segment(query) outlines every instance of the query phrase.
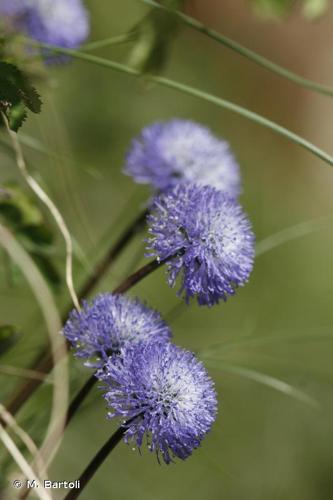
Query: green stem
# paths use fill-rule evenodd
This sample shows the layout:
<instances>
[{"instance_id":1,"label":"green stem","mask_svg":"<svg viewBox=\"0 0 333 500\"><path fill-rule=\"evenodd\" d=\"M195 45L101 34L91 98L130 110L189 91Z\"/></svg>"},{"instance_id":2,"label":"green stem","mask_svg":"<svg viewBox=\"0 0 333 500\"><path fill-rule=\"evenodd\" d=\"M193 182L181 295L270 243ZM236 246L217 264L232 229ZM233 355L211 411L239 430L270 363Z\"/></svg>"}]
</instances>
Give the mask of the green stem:
<instances>
[{"instance_id":1,"label":"green stem","mask_svg":"<svg viewBox=\"0 0 333 500\"><path fill-rule=\"evenodd\" d=\"M88 43L83 46L83 49L87 51L94 50L114 45L118 45L120 44L129 42L133 40L135 36L135 32L131 31L130 32L123 34L92 42Z\"/></svg>"},{"instance_id":2,"label":"green stem","mask_svg":"<svg viewBox=\"0 0 333 500\"><path fill-rule=\"evenodd\" d=\"M329 87L307 79L283 67L247 48L226 36L219 33L212 29L208 28L199 21L179 11L176 11L165 6L153 0L138 0L152 7L172 13L172 15L176 16L187 26L203 34L220 43L226 47L236 52L240 55L247 58L257 64L294 83L311 90L330 97L333 97L333 89Z\"/></svg>"},{"instance_id":3,"label":"green stem","mask_svg":"<svg viewBox=\"0 0 333 500\"><path fill-rule=\"evenodd\" d=\"M333 167L333 157L302 137L282 126L260 115L234 103L205 92L177 81L172 80L161 76L149 76L150 81L155 83L201 99L233 112L253 122L263 126L287 138L310 152ZM141 76L140 72L126 65L107 59L75 50L61 48L48 44L29 41L31 45L51 51L55 53L67 55L74 58L134 76Z\"/></svg>"}]
</instances>

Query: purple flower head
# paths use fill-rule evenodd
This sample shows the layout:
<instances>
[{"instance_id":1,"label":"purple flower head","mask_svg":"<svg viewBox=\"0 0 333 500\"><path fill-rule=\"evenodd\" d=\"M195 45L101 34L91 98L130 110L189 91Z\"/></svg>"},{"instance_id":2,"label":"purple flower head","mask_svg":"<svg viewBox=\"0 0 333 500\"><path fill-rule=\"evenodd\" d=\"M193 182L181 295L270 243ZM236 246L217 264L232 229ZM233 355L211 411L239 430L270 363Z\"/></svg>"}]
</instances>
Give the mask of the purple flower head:
<instances>
[{"instance_id":1,"label":"purple flower head","mask_svg":"<svg viewBox=\"0 0 333 500\"><path fill-rule=\"evenodd\" d=\"M80 312L73 310L63 329L63 334L76 350L76 357L88 359L87 366L98 368L107 360L110 355L119 353L122 348L142 342L169 341L171 337L171 331L157 312L147 307L137 300L131 299L125 296L107 293L98 295L91 304L85 302Z\"/></svg>"},{"instance_id":2,"label":"purple flower head","mask_svg":"<svg viewBox=\"0 0 333 500\"><path fill-rule=\"evenodd\" d=\"M74 48L80 46L87 38L89 34L89 17L87 11L80 0L30 0L30 7L26 22L26 28L29 35L37 40L59 46L65 48Z\"/></svg>"},{"instance_id":3,"label":"purple flower head","mask_svg":"<svg viewBox=\"0 0 333 500\"><path fill-rule=\"evenodd\" d=\"M123 426L127 427L124 438L126 442L134 441L140 449L145 434L149 450L161 456L168 465L175 456L185 460L200 443L211 427L216 418L217 402L214 386L203 365L193 354L170 343L139 344L127 350L121 357L110 359L104 370L100 370L96 375L106 383L105 398L110 409L109 418L118 417L128 422Z\"/></svg>"},{"instance_id":4,"label":"purple flower head","mask_svg":"<svg viewBox=\"0 0 333 500\"><path fill-rule=\"evenodd\" d=\"M90 27L88 13L80 0L12 0L0 0L0 11L3 15L8 16L8 20L14 25L16 29L21 30L31 37L41 42L47 43L64 48L75 48L85 41L89 34Z\"/></svg>"},{"instance_id":5,"label":"purple flower head","mask_svg":"<svg viewBox=\"0 0 333 500\"><path fill-rule=\"evenodd\" d=\"M221 140L214 136L208 128L191 121L175 119L164 123L156 123L144 128L139 136L134 140L128 153L124 172L133 177L138 183L147 183L159 190L164 190L182 181L194 182L200 185L210 185L228 194L233 197L237 197L241 191L241 185L240 170L227 142Z\"/></svg>"},{"instance_id":6,"label":"purple flower head","mask_svg":"<svg viewBox=\"0 0 333 500\"><path fill-rule=\"evenodd\" d=\"M180 294L184 291L186 300L195 295L199 304L211 306L218 303L220 299L226 300L227 295L234 295L236 287L246 284L253 267L255 238L249 222L241 207L236 200L209 186L202 187L192 184L179 184L170 191L155 198L152 209L152 213L148 218L150 238L148 240L148 248L152 251L149 256L154 256L161 260L170 259L167 264L169 286L174 286L178 276L181 276L182 284Z\"/></svg>"}]
</instances>

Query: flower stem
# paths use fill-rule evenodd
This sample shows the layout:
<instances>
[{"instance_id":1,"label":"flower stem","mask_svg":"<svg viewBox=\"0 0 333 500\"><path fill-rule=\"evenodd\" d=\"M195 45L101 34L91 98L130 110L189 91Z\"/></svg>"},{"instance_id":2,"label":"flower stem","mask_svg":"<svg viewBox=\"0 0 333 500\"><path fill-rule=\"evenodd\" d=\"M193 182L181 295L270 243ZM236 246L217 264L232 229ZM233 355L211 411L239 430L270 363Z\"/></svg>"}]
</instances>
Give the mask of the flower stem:
<instances>
[{"instance_id":1,"label":"flower stem","mask_svg":"<svg viewBox=\"0 0 333 500\"><path fill-rule=\"evenodd\" d=\"M129 32L124 34L118 35L104 39L91 42L84 45L83 48L84 50L89 51L120 44L125 43L132 41L135 37L135 31L131 31Z\"/></svg>"},{"instance_id":2,"label":"flower stem","mask_svg":"<svg viewBox=\"0 0 333 500\"><path fill-rule=\"evenodd\" d=\"M119 443L124 435L126 431L126 427L120 427L109 439L105 444L98 452L89 464L82 474L79 479L80 483L80 489L72 489L65 498L64 500L74 500L79 497L85 487L92 478L98 469L103 463L106 459L110 453Z\"/></svg>"},{"instance_id":3,"label":"flower stem","mask_svg":"<svg viewBox=\"0 0 333 500\"><path fill-rule=\"evenodd\" d=\"M5 113L1 110L1 116L7 132L12 144L15 155L16 162L19 170L22 176L30 188L42 203L47 207L54 219L64 239L66 248L66 281L70 296L76 309L80 310L79 300L76 293L73 280L73 260L72 256L73 252L73 248L72 239L68 228L60 212L55 204L32 176L29 174L17 133L10 128L9 122Z\"/></svg>"},{"instance_id":4,"label":"flower stem","mask_svg":"<svg viewBox=\"0 0 333 500\"><path fill-rule=\"evenodd\" d=\"M92 274L79 291L79 297L81 301L84 297L88 296L113 263L114 261L137 233L141 230L145 223L148 213L147 209L138 214L135 220L131 222L128 228L127 227L117 241L100 261L96 265ZM68 312L67 310L65 316L64 320L67 318Z\"/></svg>"},{"instance_id":5,"label":"flower stem","mask_svg":"<svg viewBox=\"0 0 333 500\"><path fill-rule=\"evenodd\" d=\"M163 260L159 260L155 259L144 266L130 276L113 291L114 294L122 294L126 292L134 286L144 278L163 265L168 259Z\"/></svg>"},{"instance_id":6,"label":"flower stem","mask_svg":"<svg viewBox=\"0 0 333 500\"><path fill-rule=\"evenodd\" d=\"M71 421L73 417L90 391L95 385L98 379L93 374L78 392L71 402L68 409L66 418L65 427L67 427Z\"/></svg>"},{"instance_id":7,"label":"flower stem","mask_svg":"<svg viewBox=\"0 0 333 500\"><path fill-rule=\"evenodd\" d=\"M237 114L278 134L290 140L313 154L331 166L333 166L333 157L323 150L301 136L267 118L256 113L233 102L219 97L183 83L160 76L154 75L150 75L149 80L155 83L214 104L222 108ZM133 76L141 76L141 73L131 67L112 60L99 57L76 50L60 48L49 44L35 42L27 40L29 44L35 47L44 48L52 52L71 56L71 57L104 67Z\"/></svg>"},{"instance_id":8,"label":"flower stem","mask_svg":"<svg viewBox=\"0 0 333 500\"><path fill-rule=\"evenodd\" d=\"M276 74L292 82L315 92L331 97L333 97L333 89L329 87L307 79L269 60L226 36L223 35L207 27L196 19L181 12L174 9L171 9L164 5L153 0L139 0L142 2L154 8L166 11L181 20L187 26L207 36L220 43L226 47L236 52L240 55L247 58L255 63Z\"/></svg>"}]
</instances>

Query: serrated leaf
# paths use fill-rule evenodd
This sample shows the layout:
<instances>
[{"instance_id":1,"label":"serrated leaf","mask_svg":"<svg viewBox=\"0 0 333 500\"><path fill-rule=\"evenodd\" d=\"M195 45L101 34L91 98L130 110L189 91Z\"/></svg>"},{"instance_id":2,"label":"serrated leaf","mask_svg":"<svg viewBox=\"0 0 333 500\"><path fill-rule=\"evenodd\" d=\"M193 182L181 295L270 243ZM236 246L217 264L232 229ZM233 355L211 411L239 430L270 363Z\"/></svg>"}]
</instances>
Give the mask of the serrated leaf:
<instances>
[{"instance_id":1,"label":"serrated leaf","mask_svg":"<svg viewBox=\"0 0 333 500\"><path fill-rule=\"evenodd\" d=\"M23 102L29 110L35 113L39 113L41 110L41 100L39 94L30 82L28 77L15 65L5 62L0 62L0 80L1 84L0 89L0 100L2 99L2 95L6 95L6 88L9 87L11 93L15 88L16 98L15 102Z\"/></svg>"},{"instance_id":2,"label":"serrated leaf","mask_svg":"<svg viewBox=\"0 0 333 500\"><path fill-rule=\"evenodd\" d=\"M15 345L19 337L19 335L16 328L11 325L0 325L0 357L4 354L11 348Z\"/></svg>"},{"instance_id":3,"label":"serrated leaf","mask_svg":"<svg viewBox=\"0 0 333 500\"><path fill-rule=\"evenodd\" d=\"M41 110L41 100L38 93L31 83L27 75L26 75L14 65L6 62L0 61L0 105L3 111L6 113L9 123L13 130L17 131L18 129L23 123L26 117L27 109L38 114Z\"/></svg>"}]
</instances>

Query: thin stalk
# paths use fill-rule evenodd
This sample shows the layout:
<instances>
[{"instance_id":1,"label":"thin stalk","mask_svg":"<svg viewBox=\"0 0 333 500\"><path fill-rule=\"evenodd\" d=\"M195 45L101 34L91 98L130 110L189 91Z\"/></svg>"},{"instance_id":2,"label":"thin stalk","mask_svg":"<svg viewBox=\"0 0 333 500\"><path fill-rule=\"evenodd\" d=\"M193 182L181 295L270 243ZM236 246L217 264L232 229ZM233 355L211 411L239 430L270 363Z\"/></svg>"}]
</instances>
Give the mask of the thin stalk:
<instances>
[{"instance_id":1,"label":"thin stalk","mask_svg":"<svg viewBox=\"0 0 333 500\"><path fill-rule=\"evenodd\" d=\"M273 131L286 138L310 152L331 166L333 166L333 157L309 141L286 128L248 109L229 101L208 93L197 88L189 86L178 81L155 75L149 75L149 80L155 83L203 100L209 102L243 117L268 129ZM63 54L84 61L104 67L133 76L141 76L140 72L126 65L107 59L75 50L59 48L49 44L28 41L33 46L43 48L55 53Z\"/></svg>"},{"instance_id":2,"label":"thin stalk","mask_svg":"<svg viewBox=\"0 0 333 500\"><path fill-rule=\"evenodd\" d=\"M201 33L218 42L242 56L248 59L262 67L292 82L315 92L331 97L333 97L333 89L329 87L305 78L279 65L242 45L226 36L221 34L214 30L207 27L198 20L179 11L169 8L164 5L153 0L140 0L141 2L157 9L163 10L168 12L182 21L187 26Z\"/></svg>"},{"instance_id":3,"label":"thin stalk","mask_svg":"<svg viewBox=\"0 0 333 500\"><path fill-rule=\"evenodd\" d=\"M138 214L135 220L126 228L117 241L110 249L102 259L102 260L97 263L92 274L91 275L79 291L79 296L80 300L90 294L101 278L107 271L114 261L131 240L140 230L144 224L149 211L146 209Z\"/></svg>"},{"instance_id":4,"label":"thin stalk","mask_svg":"<svg viewBox=\"0 0 333 500\"><path fill-rule=\"evenodd\" d=\"M260 241L256 246L256 258L284 244L296 239L303 237L327 227L331 227L333 222L333 216L324 216L319 218L306 221L284 229L271 235Z\"/></svg>"},{"instance_id":5,"label":"thin stalk","mask_svg":"<svg viewBox=\"0 0 333 500\"><path fill-rule=\"evenodd\" d=\"M38 485L40 483L39 479L36 475L34 471L25 458L15 443L0 423L0 439L11 455L13 459L24 475L27 478L31 481L35 481ZM41 488L36 488L36 495L42 500L52 500L52 498L48 491L43 487ZM17 481L18 487L22 487L20 481ZM16 484L15 480L13 484Z\"/></svg>"},{"instance_id":6,"label":"thin stalk","mask_svg":"<svg viewBox=\"0 0 333 500\"><path fill-rule=\"evenodd\" d=\"M120 44L129 42L133 40L135 36L134 30L129 32L124 34L118 35L111 37L109 37L105 39L94 41L84 45L83 48L85 51L89 51Z\"/></svg>"},{"instance_id":7,"label":"thin stalk","mask_svg":"<svg viewBox=\"0 0 333 500\"><path fill-rule=\"evenodd\" d=\"M105 444L98 452L84 471L81 475L79 479L80 489L72 489L67 495L64 500L73 500L77 499L96 472L106 459L110 453L119 443L123 437L126 431L126 427L120 427L109 439Z\"/></svg>"},{"instance_id":8,"label":"thin stalk","mask_svg":"<svg viewBox=\"0 0 333 500\"><path fill-rule=\"evenodd\" d=\"M76 308L80 310L79 300L76 294L73 279L73 271L72 267L73 257L73 246L71 236L66 224L61 214L56 206L46 193L29 173L27 167L20 144L17 133L10 129L9 123L7 117L3 111L0 112L7 132L11 140L15 155L17 165L23 177L31 189L42 202L49 210L55 221L64 239L66 247L66 282L72 300Z\"/></svg>"},{"instance_id":9,"label":"thin stalk","mask_svg":"<svg viewBox=\"0 0 333 500\"><path fill-rule=\"evenodd\" d=\"M125 293L139 282L144 278L165 264L170 258L163 260L158 260L156 259L150 262L131 275L121 283L118 287L114 289L113 294L123 294Z\"/></svg>"},{"instance_id":10,"label":"thin stalk","mask_svg":"<svg viewBox=\"0 0 333 500\"><path fill-rule=\"evenodd\" d=\"M31 258L7 228L0 224L0 243L6 250L11 257L14 263L18 265L22 273L29 284L44 317L51 346L50 358L55 367L54 376L54 384L51 413L47 431L40 452L46 463L51 455L55 452L61 441L61 433L57 436L57 440L53 441L54 428L62 430L65 420L64 416L68 406L68 386L67 353L64 340L59 334L61 327L61 320L56 307L53 296L48 286L43 277Z\"/></svg>"},{"instance_id":11,"label":"thin stalk","mask_svg":"<svg viewBox=\"0 0 333 500\"><path fill-rule=\"evenodd\" d=\"M40 380L51 384L54 382L50 379L46 378L44 373L32 370L17 367L13 366L0 364L0 373L5 375L29 379Z\"/></svg>"},{"instance_id":12,"label":"thin stalk","mask_svg":"<svg viewBox=\"0 0 333 500\"><path fill-rule=\"evenodd\" d=\"M7 427L12 430L25 446L26 448L35 459L36 466L36 470L37 474L40 479L46 480L49 478L46 474L47 467L46 466L38 448L28 433L21 427L17 423L14 417L9 413L7 411L4 406L0 402L0 409L1 421L5 422Z\"/></svg>"},{"instance_id":13,"label":"thin stalk","mask_svg":"<svg viewBox=\"0 0 333 500\"><path fill-rule=\"evenodd\" d=\"M95 385L98 379L96 378L94 374L93 374L78 392L71 402L68 409L67 414L66 420L65 427L67 427L71 421L73 417L90 391Z\"/></svg>"}]
</instances>

